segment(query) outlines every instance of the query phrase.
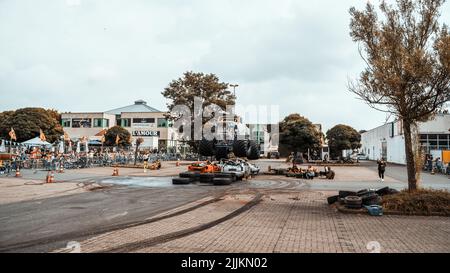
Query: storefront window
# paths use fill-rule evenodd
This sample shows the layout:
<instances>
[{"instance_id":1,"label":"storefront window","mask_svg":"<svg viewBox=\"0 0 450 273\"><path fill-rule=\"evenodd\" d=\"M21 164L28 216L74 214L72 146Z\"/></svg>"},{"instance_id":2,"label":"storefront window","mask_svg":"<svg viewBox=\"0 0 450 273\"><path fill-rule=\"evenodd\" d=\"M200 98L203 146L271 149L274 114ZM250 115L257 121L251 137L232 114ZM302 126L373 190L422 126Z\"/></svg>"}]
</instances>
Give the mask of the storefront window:
<instances>
[{"instance_id":1,"label":"storefront window","mask_svg":"<svg viewBox=\"0 0 450 273\"><path fill-rule=\"evenodd\" d=\"M160 128L166 128L168 127L168 123L166 118L158 118L158 123L157 127Z\"/></svg>"},{"instance_id":2,"label":"storefront window","mask_svg":"<svg viewBox=\"0 0 450 273\"><path fill-rule=\"evenodd\" d=\"M63 127L71 127L71 119L62 119L62 122L61 123Z\"/></svg>"},{"instance_id":3,"label":"storefront window","mask_svg":"<svg viewBox=\"0 0 450 273\"><path fill-rule=\"evenodd\" d=\"M140 124L155 123L155 119L153 118L133 118L133 123L136 124Z\"/></svg>"},{"instance_id":4,"label":"storefront window","mask_svg":"<svg viewBox=\"0 0 450 273\"><path fill-rule=\"evenodd\" d=\"M125 118L122 118L121 121L121 126L124 127L131 127L131 119L127 118L129 119Z\"/></svg>"},{"instance_id":5,"label":"storefront window","mask_svg":"<svg viewBox=\"0 0 450 273\"><path fill-rule=\"evenodd\" d=\"M92 119L88 118L87 119L79 118L73 118L72 121L72 128L91 128L92 126Z\"/></svg>"},{"instance_id":6,"label":"storefront window","mask_svg":"<svg viewBox=\"0 0 450 273\"><path fill-rule=\"evenodd\" d=\"M95 119L94 120L94 127L109 127L109 120L107 119L101 119L97 118Z\"/></svg>"}]
</instances>

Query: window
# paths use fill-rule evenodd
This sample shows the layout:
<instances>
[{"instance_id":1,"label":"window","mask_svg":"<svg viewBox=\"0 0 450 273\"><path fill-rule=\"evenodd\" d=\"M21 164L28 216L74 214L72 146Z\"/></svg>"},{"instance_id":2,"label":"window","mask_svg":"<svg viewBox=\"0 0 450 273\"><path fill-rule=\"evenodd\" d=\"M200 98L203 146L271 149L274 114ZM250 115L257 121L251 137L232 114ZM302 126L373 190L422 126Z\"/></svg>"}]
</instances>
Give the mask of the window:
<instances>
[{"instance_id":1,"label":"window","mask_svg":"<svg viewBox=\"0 0 450 273\"><path fill-rule=\"evenodd\" d=\"M158 124L157 125L158 128L166 128L168 127L168 123L166 118L158 118L157 121Z\"/></svg>"},{"instance_id":2,"label":"window","mask_svg":"<svg viewBox=\"0 0 450 273\"><path fill-rule=\"evenodd\" d=\"M71 119L62 119L61 123L63 127L71 127Z\"/></svg>"},{"instance_id":3,"label":"window","mask_svg":"<svg viewBox=\"0 0 450 273\"><path fill-rule=\"evenodd\" d=\"M97 118L95 119L94 120L94 127L109 127L109 121L110 120L101 118Z\"/></svg>"},{"instance_id":4,"label":"window","mask_svg":"<svg viewBox=\"0 0 450 273\"><path fill-rule=\"evenodd\" d=\"M92 119L90 118L73 118L72 121L72 128L91 128Z\"/></svg>"},{"instance_id":5,"label":"window","mask_svg":"<svg viewBox=\"0 0 450 273\"><path fill-rule=\"evenodd\" d=\"M131 127L131 119L129 118L122 118L121 121L121 126L124 127Z\"/></svg>"},{"instance_id":6,"label":"window","mask_svg":"<svg viewBox=\"0 0 450 273\"><path fill-rule=\"evenodd\" d=\"M133 123L138 123L136 124L143 123L155 123L155 118L133 118Z\"/></svg>"}]
</instances>

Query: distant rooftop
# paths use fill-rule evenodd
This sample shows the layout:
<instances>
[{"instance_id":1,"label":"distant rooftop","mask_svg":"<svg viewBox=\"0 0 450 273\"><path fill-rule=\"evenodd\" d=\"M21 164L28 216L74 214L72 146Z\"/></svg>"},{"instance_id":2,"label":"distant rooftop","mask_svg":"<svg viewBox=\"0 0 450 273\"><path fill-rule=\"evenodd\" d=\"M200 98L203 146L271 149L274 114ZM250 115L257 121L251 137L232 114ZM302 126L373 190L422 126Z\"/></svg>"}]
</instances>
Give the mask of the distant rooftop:
<instances>
[{"instance_id":1,"label":"distant rooftop","mask_svg":"<svg viewBox=\"0 0 450 273\"><path fill-rule=\"evenodd\" d=\"M122 113L126 113L149 112L162 112L158 110L147 105L147 102L143 100L137 100L131 105L118 108L107 111L105 113L118 115Z\"/></svg>"}]
</instances>

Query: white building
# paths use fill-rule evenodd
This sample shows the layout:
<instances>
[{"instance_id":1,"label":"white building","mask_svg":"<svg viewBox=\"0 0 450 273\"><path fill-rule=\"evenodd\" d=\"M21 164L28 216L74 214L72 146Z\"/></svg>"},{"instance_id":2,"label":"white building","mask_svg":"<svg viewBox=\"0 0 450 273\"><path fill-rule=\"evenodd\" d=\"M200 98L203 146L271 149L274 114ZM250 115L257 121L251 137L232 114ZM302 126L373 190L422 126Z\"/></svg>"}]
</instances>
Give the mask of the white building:
<instances>
[{"instance_id":1,"label":"white building","mask_svg":"<svg viewBox=\"0 0 450 273\"><path fill-rule=\"evenodd\" d=\"M86 137L90 140L100 140L105 129L111 128L116 125L120 126L128 130L133 138L131 140L134 145L136 138L141 137L145 140L141 147L153 149L170 149L176 147L178 138L176 132L172 127L170 122L165 117L166 112L160 111L148 106L146 102L142 100L137 100L134 104L108 111L95 113L91 112L75 113L70 112L62 113L62 126L71 138L79 138Z\"/></svg>"},{"instance_id":2,"label":"white building","mask_svg":"<svg viewBox=\"0 0 450 273\"><path fill-rule=\"evenodd\" d=\"M406 164L405 144L402 123L399 119L388 123L366 132L361 135L361 152L365 154L370 160L376 160L383 158L389 162L401 164ZM442 151L450 150L450 114L438 114L433 120L418 124L418 129L420 137L420 142L424 153L432 154L434 158L438 157L442 157Z\"/></svg>"}]
</instances>

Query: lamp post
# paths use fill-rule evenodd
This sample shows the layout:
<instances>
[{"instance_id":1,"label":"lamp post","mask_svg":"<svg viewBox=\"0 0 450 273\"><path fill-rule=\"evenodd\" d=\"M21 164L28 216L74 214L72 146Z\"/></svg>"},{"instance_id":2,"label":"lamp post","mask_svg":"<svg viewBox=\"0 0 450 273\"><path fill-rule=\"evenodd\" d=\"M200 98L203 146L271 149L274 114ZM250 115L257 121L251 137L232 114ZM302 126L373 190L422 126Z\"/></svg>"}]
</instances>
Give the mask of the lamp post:
<instances>
[{"instance_id":1,"label":"lamp post","mask_svg":"<svg viewBox=\"0 0 450 273\"><path fill-rule=\"evenodd\" d=\"M235 88L239 86L238 84L230 84L230 87L233 87L233 94L235 97Z\"/></svg>"}]
</instances>

